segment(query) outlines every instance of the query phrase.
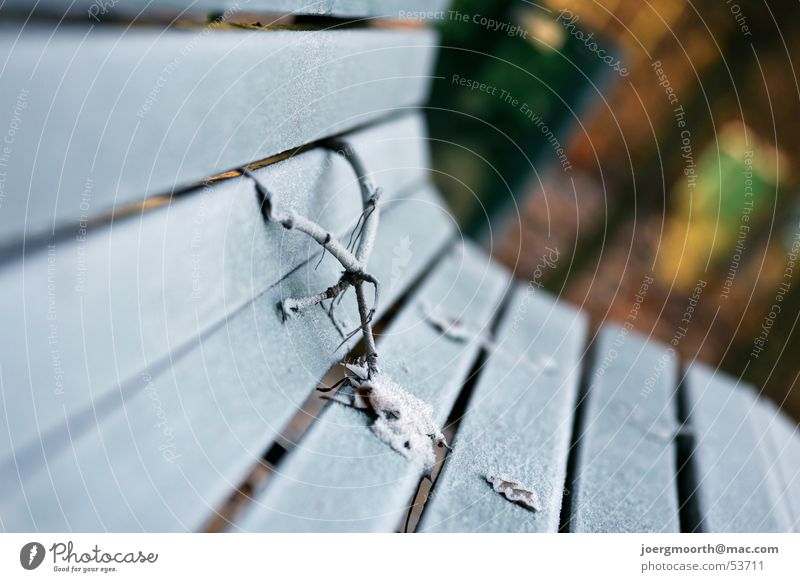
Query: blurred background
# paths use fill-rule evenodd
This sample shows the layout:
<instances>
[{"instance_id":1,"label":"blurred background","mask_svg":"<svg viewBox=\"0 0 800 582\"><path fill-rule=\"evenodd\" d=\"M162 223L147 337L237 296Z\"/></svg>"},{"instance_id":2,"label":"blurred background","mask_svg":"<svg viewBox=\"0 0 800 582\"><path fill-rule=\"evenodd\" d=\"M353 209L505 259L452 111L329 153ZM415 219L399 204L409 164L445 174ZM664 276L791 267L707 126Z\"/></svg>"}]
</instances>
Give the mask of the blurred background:
<instances>
[{"instance_id":1,"label":"blurred background","mask_svg":"<svg viewBox=\"0 0 800 582\"><path fill-rule=\"evenodd\" d=\"M670 343L686 362L699 358L751 383L798 420L800 413L798 318L800 314L800 202L797 170L800 159L800 90L793 59L800 59L800 2L775 2L651 0L494 0L456 0L439 24L443 46L428 113L437 183L469 236L481 238L518 277L585 308L596 321L630 322L638 331Z\"/></svg>"}]
</instances>

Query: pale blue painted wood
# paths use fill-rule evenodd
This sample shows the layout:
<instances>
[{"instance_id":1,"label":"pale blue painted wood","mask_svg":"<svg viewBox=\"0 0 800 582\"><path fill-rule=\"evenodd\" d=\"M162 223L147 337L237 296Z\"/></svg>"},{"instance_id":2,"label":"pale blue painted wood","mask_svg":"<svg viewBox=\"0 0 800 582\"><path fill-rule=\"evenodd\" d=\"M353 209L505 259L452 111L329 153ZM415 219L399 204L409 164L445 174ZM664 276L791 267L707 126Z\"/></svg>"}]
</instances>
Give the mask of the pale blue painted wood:
<instances>
[{"instance_id":1,"label":"pale blue painted wood","mask_svg":"<svg viewBox=\"0 0 800 582\"><path fill-rule=\"evenodd\" d=\"M0 127L14 132L6 160L0 226L0 247L17 244L21 238L49 234L53 229L74 228L86 216L91 218L142 200L145 196L167 194L222 172L373 121L391 112L421 104L427 96L437 35L426 30L245 31L107 26L64 24L53 31L51 22L20 24L8 21L0 26L0 60L3 64Z\"/></svg>"},{"instance_id":2,"label":"pale blue painted wood","mask_svg":"<svg viewBox=\"0 0 800 582\"><path fill-rule=\"evenodd\" d=\"M82 240L67 240L0 267L0 310L5 348L0 351L0 374L7 391L0 420L0 463L9 461L12 448L25 451L80 411L90 410L121 391L139 384L142 371L163 368L171 355L185 350L198 335L217 325L307 260L319 256L319 245L295 233L289 233L277 225L265 225L250 180L237 179L226 181L129 220L93 230ZM255 172L273 191L277 200L319 221L333 232L342 234L354 225L363 207L354 171L341 156L317 149ZM383 189L387 212L394 210L392 202L419 188L425 181L429 163L422 119L414 114L352 135L351 142Z\"/></svg>"},{"instance_id":3,"label":"pale blue painted wood","mask_svg":"<svg viewBox=\"0 0 800 582\"><path fill-rule=\"evenodd\" d=\"M101 21L111 16L148 14L170 12L196 13L201 12L226 13L229 18L240 12L250 13L316 15L347 17L443 19L449 0L192 0L126 0L119 2L100 2L96 0L74 0L68 4L60 0L40 0L35 7L39 12L60 15L67 13L75 17L90 17ZM3 5L6 9L26 13L31 10L31 3L24 0L6 0ZM263 25L271 22L268 17L260 19Z\"/></svg>"},{"instance_id":4,"label":"pale blue painted wood","mask_svg":"<svg viewBox=\"0 0 800 582\"><path fill-rule=\"evenodd\" d=\"M589 385L577 453L575 490L571 500L571 532L676 532L680 530L678 508L676 446L674 437L678 428L676 416L677 406L676 396L677 376L676 358L672 350L659 342L648 340L624 327L606 324L599 333L593 364L588 376Z\"/></svg>"},{"instance_id":5,"label":"pale blue painted wood","mask_svg":"<svg viewBox=\"0 0 800 582\"><path fill-rule=\"evenodd\" d=\"M516 289L497 334L496 343L477 383L467 411L459 426L454 447L427 503L417 532L558 532L571 434L583 353L587 340L587 318L579 311L530 286L519 285ZM541 510L534 512L510 502L493 490L485 478L490 474L506 474L535 491L542 504Z\"/></svg>"},{"instance_id":6,"label":"pale blue painted wood","mask_svg":"<svg viewBox=\"0 0 800 582\"><path fill-rule=\"evenodd\" d=\"M782 508L792 529L796 532L800 524L800 441L796 432L796 425L779 411L771 401L765 397L759 397L749 385L739 385L740 390L750 399L749 419L752 423L757 444L763 458L767 470L763 476L776 509Z\"/></svg>"},{"instance_id":7,"label":"pale blue painted wood","mask_svg":"<svg viewBox=\"0 0 800 582\"><path fill-rule=\"evenodd\" d=\"M697 479L696 497L703 531L716 532L780 532L791 531L792 521L780 498L780 494L768 461L767 445L754 425L753 419L756 402L754 395L732 378L705 365L693 364L688 371L685 383L689 418L696 443L693 458Z\"/></svg>"},{"instance_id":8,"label":"pale blue painted wood","mask_svg":"<svg viewBox=\"0 0 800 582\"><path fill-rule=\"evenodd\" d=\"M307 261L279 283L261 292L254 301L229 315L212 333L192 342L187 354L174 354L165 370L150 377L139 374L123 405L97 420L91 416L80 434L64 433L20 454L3 465L0 486L0 523L9 531L137 531L195 530L201 527L250 470L327 371L347 350L333 351L341 339L330 320L318 308L282 324L275 307L279 299L320 291L337 280L342 268L328 256L315 271L316 260ZM437 194L428 187L387 204L371 262L371 271L385 283L381 311L386 310L454 236L453 226ZM345 327L352 329L358 325L352 291L339 310ZM8 397L10 384L3 382L3 393Z\"/></svg>"},{"instance_id":9,"label":"pale blue painted wood","mask_svg":"<svg viewBox=\"0 0 800 582\"><path fill-rule=\"evenodd\" d=\"M234 527L238 529L257 531L395 531L400 525L421 477L420 469L387 446L369 430L371 420L363 412L337 405L327 408L300 443L280 465L264 492L255 498L246 514ZM469 245L451 254L429 277L382 337L379 347L382 370L410 392L432 405L436 423L444 422L478 353L480 340L458 341L444 336L426 320L423 306L459 318L466 328L478 331L486 329L509 282L506 273L486 255Z\"/></svg>"},{"instance_id":10,"label":"pale blue painted wood","mask_svg":"<svg viewBox=\"0 0 800 582\"><path fill-rule=\"evenodd\" d=\"M789 515L789 521L794 532L800 532L800 432L796 423L769 405L768 409L771 413L769 426L778 465L778 470L781 477L781 486L779 494L784 501Z\"/></svg>"}]
</instances>

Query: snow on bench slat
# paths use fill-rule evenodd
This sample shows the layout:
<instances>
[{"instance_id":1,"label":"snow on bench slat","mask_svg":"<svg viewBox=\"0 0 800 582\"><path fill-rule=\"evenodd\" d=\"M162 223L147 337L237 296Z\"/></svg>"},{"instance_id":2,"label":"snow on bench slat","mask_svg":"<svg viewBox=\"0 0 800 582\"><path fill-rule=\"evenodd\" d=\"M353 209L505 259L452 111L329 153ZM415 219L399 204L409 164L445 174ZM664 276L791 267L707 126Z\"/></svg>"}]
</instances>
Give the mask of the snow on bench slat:
<instances>
[{"instance_id":1,"label":"snow on bench slat","mask_svg":"<svg viewBox=\"0 0 800 582\"><path fill-rule=\"evenodd\" d=\"M266 531L395 531L399 526L421 478L421 469L401 456L373 434L369 427L372 421L365 413L338 404L328 407L282 464L263 492L255 497L243 518L234 525L235 529ZM458 246L433 272L383 335L379 347L381 369L406 390L432 406L434 421L442 426L480 349L480 340L458 341L444 335L427 321L425 309L440 310L461 320L469 329L484 330L488 325L509 282L506 273L486 255L470 246Z\"/></svg>"},{"instance_id":2,"label":"snow on bench slat","mask_svg":"<svg viewBox=\"0 0 800 582\"><path fill-rule=\"evenodd\" d=\"M20 34L17 23L0 24L0 60L3 64L0 110L20 117L4 185L5 198L0 216L0 247L78 223L83 216L94 217L154 195L162 195L231 169L373 121L395 110L421 104L427 96L436 35L426 30L387 31L383 30L272 31L125 28L120 25L89 26L73 23L53 29L51 24L27 24Z\"/></svg>"},{"instance_id":3,"label":"snow on bench slat","mask_svg":"<svg viewBox=\"0 0 800 582\"><path fill-rule=\"evenodd\" d=\"M572 532L678 532L679 528L675 437L678 431L676 394L677 372L675 354L663 344L647 340L624 327L608 325L601 328L592 368L588 375L589 387L577 453L575 490L571 499Z\"/></svg>"},{"instance_id":4,"label":"snow on bench slat","mask_svg":"<svg viewBox=\"0 0 800 582\"><path fill-rule=\"evenodd\" d=\"M84 240L65 241L0 267L0 306L4 337L13 338L0 353L3 385L15 388L6 394L0 425L0 463L8 462L12 449L23 450L64 423L66 419L117 392L119 386L140 385L143 370L168 363L169 354L184 349L194 338L242 307L309 258L319 256L321 248L307 237L264 223L251 180L235 178L173 202L168 208L160 208L107 227L93 229ZM280 200L340 234L354 225L363 207L354 171L342 157L318 148L255 172ZM429 167L422 120L416 114L354 134L351 141L384 191L385 202L398 198L422 184Z\"/></svg>"},{"instance_id":5,"label":"snow on bench slat","mask_svg":"<svg viewBox=\"0 0 800 582\"><path fill-rule=\"evenodd\" d=\"M144 531L192 530L200 528L242 480L333 364L347 351L333 351L342 339L321 309L313 309L282 324L275 306L283 298L317 292L339 279L341 266L328 256L315 271L316 258L306 262L276 285L265 290L183 354L173 355L165 371L138 378L142 385L128 395L124 403L96 424L93 418L80 434L66 434L5 464L0 489L0 521L7 530ZM381 310L386 310L454 236L453 226L436 192L425 187L394 202L387 200L369 270L384 283ZM337 311L347 329L357 327L355 300L351 291ZM285 245L305 238L297 233L286 233ZM237 267L258 272L262 263Z\"/></svg>"},{"instance_id":6,"label":"snow on bench slat","mask_svg":"<svg viewBox=\"0 0 800 582\"><path fill-rule=\"evenodd\" d=\"M507 309L489 358L483 369L443 470L426 505L418 531L451 532L477 531L528 532L553 532L558 530L569 446L581 367L581 357L586 342L587 320L579 311L528 287L519 286ZM534 512L511 502L493 490L486 477L491 474L505 474L535 491L543 507Z\"/></svg>"},{"instance_id":7,"label":"snow on bench slat","mask_svg":"<svg viewBox=\"0 0 800 582\"><path fill-rule=\"evenodd\" d=\"M686 382L688 412L695 438L693 461L697 477L696 497L703 531L714 532L790 532L793 524L779 491L780 486L775 480L775 472L769 470L767 442L754 424L755 396L734 379L707 366L694 363L688 371Z\"/></svg>"}]
</instances>

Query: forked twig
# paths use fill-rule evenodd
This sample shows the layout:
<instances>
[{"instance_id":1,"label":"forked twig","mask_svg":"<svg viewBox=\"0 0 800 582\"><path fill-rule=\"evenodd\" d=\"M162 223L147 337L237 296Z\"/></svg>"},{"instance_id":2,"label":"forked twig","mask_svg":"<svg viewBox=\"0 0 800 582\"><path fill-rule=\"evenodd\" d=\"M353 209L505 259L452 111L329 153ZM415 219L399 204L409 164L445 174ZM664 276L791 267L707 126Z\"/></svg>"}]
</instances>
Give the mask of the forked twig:
<instances>
[{"instance_id":1,"label":"forked twig","mask_svg":"<svg viewBox=\"0 0 800 582\"><path fill-rule=\"evenodd\" d=\"M345 336L337 350L360 331L364 340L364 356L358 363L347 365L348 373L343 381L330 388L322 388L324 398L371 412L374 416L373 433L403 456L419 463L429 474L435 462L434 445L447 446L444 435L434 421L432 407L405 390L385 374L380 374L372 323L380 298L380 283L366 268L374 246L380 216L379 205L381 190L375 186L365 170L362 160L347 143L333 139L324 145L348 161L357 176L362 198L362 211L346 246L330 233L313 221L291 209L284 209L277 206L269 190L248 170L242 169L242 174L254 182L263 216L267 221L280 223L285 229L300 231L313 239L341 264L344 270L339 280L322 292L306 297L285 299L279 303L280 312L284 320L292 315L327 300L331 301L329 312L332 316L334 305L339 302L351 286L355 290L360 326ZM333 392L338 386L352 389L352 397L348 399L338 392ZM374 287L373 303L369 304L365 287L366 283Z\"/></svg>"},{"instance_id":2,"label":"forked twig","mask_svg":"<svg viewBox=\"0 0 800 582\"><path fill-rule=\"evenodd\" d=\"M331 300L331 315L333 310L333 302L341 297L352 286L355 290L361 324L357 330L362 332L365 345L365 362L370 377L378 373L377 354L372 327L372 320L380 299L380 285L377 279L366 271L378 228L381 190L375 186L365 170L363 162L347 142L339 140L330 140L323 145L335 153L342 156L349 162L357 177L362 198L362 211L347 246L343 245L335 236L316 223L292 209L280 208L275 202L271 193L261 181L246 168L241 169L242 174L254 182L262 214L267 221L279 223L286 229L302 232L314 240L327 252L341 264L345 270L337 282L321 292L307 297L287 298L279 303L280 312L284 320L299 312L327 300ZM372 305L368 305L364 283L374 286L374 297ZM343 345L355 334L345 335Z\"/></svg>"}]
</instances>

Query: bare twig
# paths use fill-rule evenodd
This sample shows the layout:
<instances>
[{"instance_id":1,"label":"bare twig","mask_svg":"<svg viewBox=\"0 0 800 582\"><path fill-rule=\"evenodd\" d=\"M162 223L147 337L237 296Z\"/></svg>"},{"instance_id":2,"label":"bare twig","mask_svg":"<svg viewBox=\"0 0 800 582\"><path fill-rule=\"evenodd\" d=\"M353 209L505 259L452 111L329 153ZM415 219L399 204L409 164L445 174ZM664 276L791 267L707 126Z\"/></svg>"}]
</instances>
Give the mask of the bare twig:
<instances>
[{"instance_id":1,"label":"bare twig","mask_svg":"<svg viewBox=\"0 0 800 582\"><path fill-rule=\"evenodd\" d=\"M292 313L296 313L329 299L334 299L349 288L350 284L349 280L342 278L334 285L322 292L318 294L301 298L288 298L282 301L280 305L283 313L284 319L290 317Z\"/></svg>"},{"instance_id":2,"label":"bare twig","mask_svg":"<svg viewBox=\"0 0 800 582\"><path fill-rule=\"evenodd\" d=\"M342 296L351 286L355 289L361 323L359 329L363 334L365 346L365 361L370 376L379 372L377 362L378 358L371 323L380 298L380 286L378 280L366 271L367 266L373 248L379 222L379 201L382 191L375 186L366 171L361 159L345 141L331 140L324 145L349 161L357 177L362 197L363 209L347 247L329 232L313 221L291 209L284 209L277 206L270 191L248 170L243 168L240 172L254 182L263 216L267 221L279 223L286 229L302 232L322 246L324 257L325 250L342 265L344 271L338 282L317 294L305 297L284 299L279 305L281 314L284 320L294 314L327 300L331 300L330 316L333 312L333 301ZM368 305L364 288L365 283L373 285L375 290L372 307ZM346 335L344 343L351 337Z\"/></svg>"},{"instance_id":3,"label":"bare twig","mask_svg":"<svg viewBox=\"0 0 800 582\"><path fill-rule=\"evenodd\" d=\"M351 286L355 290L360 326L345 336L337 350L360 331L364 340L364 354L357 364L346 364L348 371L345 380L331 387L320 388L324 398L371 412L375 419L372 427L373 433L407 459L418 461L429 475L435 462L434 446L447 446L445 437L434 421L432 407L405 390L384 374L380 374L372 323L380 298L380 282L366 270L374 245L379 222L379 203L381 192L372 182L360 158L347 143L333 139L325 145L348 160L357 176L362 198L362 210L346 246L319 225L291 209L278 208L267 188L250 172L243 169L241 173L254 181L263 216L267 221L280 223L285 229L300 231L313 239L341 264L344 270L339 280L322 292L306 297L284 299L280 304L280 312L284 318L327 300L331 301L329 313L334 324L333 309ZM374 287L373 303L369 304L365 287L368 283ZM350 396L337 390L342 388L352 389Z\"/></svg>"}]
</instances>

